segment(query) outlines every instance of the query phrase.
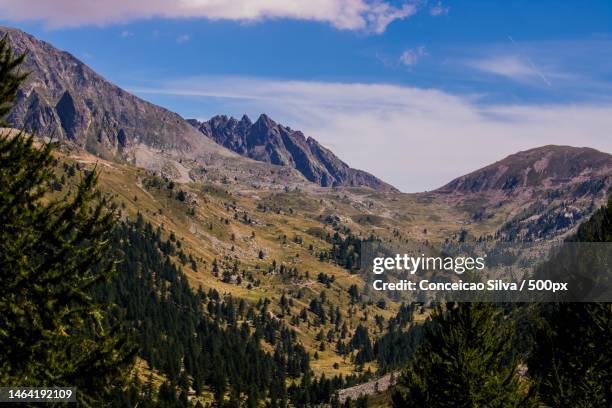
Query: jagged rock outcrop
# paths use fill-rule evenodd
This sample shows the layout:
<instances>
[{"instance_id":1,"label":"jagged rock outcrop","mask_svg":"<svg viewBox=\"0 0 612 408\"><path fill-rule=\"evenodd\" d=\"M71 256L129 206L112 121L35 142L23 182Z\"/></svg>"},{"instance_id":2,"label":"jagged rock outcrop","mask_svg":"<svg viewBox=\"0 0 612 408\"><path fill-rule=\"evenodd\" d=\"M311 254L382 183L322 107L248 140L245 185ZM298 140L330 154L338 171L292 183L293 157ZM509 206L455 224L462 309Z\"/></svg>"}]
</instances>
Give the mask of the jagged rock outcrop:
<instances>
[{"instance_id":1,"label":"jagged rock outcrop","mask_svg":"<svg viewBox=\"0 0 612 408\"><path fill-rule=\"evenodd\" d=\"M305 137L303 133L277 123L263 113L254 123L245 115L239 120L225 116L216 116L207 121L201 122L194 119L188 121L205 135L221 145L243 156L264 162L292 167L299 171L307 179L324 187L337 186L365 186L380 190L391 191L396 189L365 171L354 169L342 161L332 152L310 137Z\"/></svg>"}]
</instances>

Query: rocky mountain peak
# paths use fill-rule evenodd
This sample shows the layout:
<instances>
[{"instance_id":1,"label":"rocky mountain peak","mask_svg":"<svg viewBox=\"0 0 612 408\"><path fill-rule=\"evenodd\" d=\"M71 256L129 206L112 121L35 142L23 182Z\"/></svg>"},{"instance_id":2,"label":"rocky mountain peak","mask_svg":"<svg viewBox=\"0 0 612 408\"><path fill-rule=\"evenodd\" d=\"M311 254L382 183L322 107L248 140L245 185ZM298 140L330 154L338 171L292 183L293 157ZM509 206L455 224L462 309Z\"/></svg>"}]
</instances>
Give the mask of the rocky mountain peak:
<instances>
[{"instance_id":1,"label":"rocky mountain peak","mask_svg":"<svg viewBox=\"0 0 612 408\"><path fill-rule=\"evenodd\" d=\"M252 124L252 122L250 118L245 114L244 114L241 119L240 122L243 126L251 126Z\"/></svg>"},{"instance_id":2,"label":"rocky mountain peak","mask_svg":"<svg viewBox=\"0 0 612 408\"><path fill-rule=\"evenodd\" d=\"M239 123L223 117L216 116L207 121L201 122L194 120L188 121L195 127L208 137L220 144L242 155L256 160L295 168L307 179L324 187L337 186L364 186L376 189L390 191L395 189L369 173L352 168L338 158L334 153L320 145L316 140L310 137L306 138L302 132L293 130L276 122L266 114L261 114L253 124L245 114Z\"/></svg>"},{"instance_id":3,"label":"rocky mountain peak","mask_svg":"<svg viewBox=\"0 0 612 408\"><path fill-rule=\"evenodd\" d=\"M548 145L512 154L497 162L468 174L455 179L436 191L440 193L466 195L477 193L495 194L501 197L507 197L525 194L538 189L545 189L561 191L575 191L572 195L579 195L592 189L599 189L603 192L607 191L607 187L612 183L612 155L590 148L552 145Z\"/></svg>"},{"instance_id":4,"label":"rocky mountain peak","mask_svg":"<svg viewBox=\"0 0 612 408\"><path fill-rule=\"evenodd\" d=\"M16 54L28 53L22 69L31 73L20 89L13 108L8 118L9 124L40 136L70 140L96 153L114 155L120 148L139 142L155 147L176 149L186 151L198 148L201 143L201 136L180 116L128 93L107 81L68 52L60 51L51 45L17 29L0 26L0 37L7 35Z\"/></svg>"},{"instance_id":5,"label":"rocky mountain peak","mask_svg":"<svg viewBox=\"0 0 612 408\"><path fill-rule=\"evenodd\" d=\"M270 118L269 116L264 113L262 113L258 118L254 125L255 126L266 128L272 128L277 126L277 123Z\"/></svg>"}]
</instances>

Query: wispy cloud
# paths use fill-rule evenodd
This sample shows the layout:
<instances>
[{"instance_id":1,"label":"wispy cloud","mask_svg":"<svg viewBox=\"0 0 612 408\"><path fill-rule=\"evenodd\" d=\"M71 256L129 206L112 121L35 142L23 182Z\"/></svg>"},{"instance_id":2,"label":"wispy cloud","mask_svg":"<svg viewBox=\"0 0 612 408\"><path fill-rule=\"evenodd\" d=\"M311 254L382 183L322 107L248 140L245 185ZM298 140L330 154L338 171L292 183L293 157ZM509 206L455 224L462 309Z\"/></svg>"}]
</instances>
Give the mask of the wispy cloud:
<instances>
[{"instance_id":1,"label":"wispy cloud","mask_svg":"<svg viewBox=\"0 0 612 408\"><path fill-rule=\"evenodd\" d=\"M176 39L177 43L181 44L186 42L190 41L191 37L189 34L181 34L183 35L179 35Z\"/></svg>"},{"instance_id":2,"label":"wispy cloud","mask_svg":"<svg viewBox=\"0 0 612 408\"><path fill-rule=\"evenodd\" d=\"M381 34L391 22L409 17L417 12L417 7L414 3L406 1L399 4L384 0L190 0L107 0L103 1L91 0L0 0L0 14L6 19L15 21L42 20L51 28L88 25L105 25L120 22L157 17L168 18L207 18L213 20L225 20L254 21L273 18L283 18L324 22L342 30L361 30Z\"/></svg>"},{"instance_id":3,"label":"wispy cloud","mask_svg":"<svg viewBox=\"0 0 612 408\"><path fill-rule=\"evenodd\" d=\"M526 61L515 55L502 55L468 62L468 65L485 72L494 74L517 80L524 80L522 79L537 77L537 72Z\"/></svg>"},{"instance_id":4,"label":"wispy cloud","mask_svg":"<svg viewBox=\"0 0 612 408\"><path fill-rule=\"evenodd\" d=\"M300 129L327 145L332 146L337 154L353 166L370 171L406 191L421 191L439 187L455 177L497 160L516 151L548 144L591 146L608 152L612 151L612 140L609 136L609 119L612 115L612 104L522 105L484 105L472 96L454 95L438 90L383 84L287 81L242 77L195 77L155 83L148 87L133 90L143 96L159 98L164 96L194 98L197 103L215 99L215 110L221 104L236 114L246 113L254 115L264 112L293 128ZM202 112L201 117L211 114L222 112Z\"/></svg>"},{"instance_id":5,"label":"wispy cloud","mask_svg":"<svg viewBox=\"0 0 612 408\"><path fill-rule=\"evenodd\" d=\"M481 71L521 82L532 82L536 81L544 83L548 86L552 85L550 77L564 77L564 74L554 72L546 73L535 65L529 58L523 57L516 55L500 55L492 57L475 60L467 61L466 64Z\"/></svg>"},{"instance_id":6,"label":"wispy cloud","mask_svg":"<svg viewBox=\"0 0 612 408\"><path fill-rule=\"evenodd\" d=\"M494 53L493 56L467 61L467 65L484 72L504 77L521 82L532 82L537 81L545 84L551 87L551 78L566 78L568 74L557 72L553 69L543 69L530 57L528 53L523 52L516 41L511 36L507 36L512 46L512 50L508 50L504 53Z\"/></svg>"},{"instance_id":7,"label":"wispy cloud","mask_svg":"<svg viewBox=\"0 0 612 408\"><path fill-rule=\"evenodd\" d=\"M422 57L427 55L425 46L419 46L413 49L408 49L404 50L402 54L400 55L399 62L404 65L411 66L416 65L417 63Z\"/></svg>"},{"instance_id":8,"label":"wispy cloud","mask_svg":"<svg viewBox=\"0 0 612 408\"><path fill-rule=\"evenodd\" d=\"M438 1L436 5L432 6L429 11L430 15L435 17L444 15L448 15L450 11L450 7L448 6L444 6L441 1Z\"/></svg>"},{"instance_id":9,"label":"wispy cloud","mask_svg":"<svg viewBox=\"0 0 612 408\"><path fill-rule=\"evenodd\" d=\"M123 30L120 34L121 37L124 38L132 37L135 34L127 30Z\"/></svg>"}]
</instances>

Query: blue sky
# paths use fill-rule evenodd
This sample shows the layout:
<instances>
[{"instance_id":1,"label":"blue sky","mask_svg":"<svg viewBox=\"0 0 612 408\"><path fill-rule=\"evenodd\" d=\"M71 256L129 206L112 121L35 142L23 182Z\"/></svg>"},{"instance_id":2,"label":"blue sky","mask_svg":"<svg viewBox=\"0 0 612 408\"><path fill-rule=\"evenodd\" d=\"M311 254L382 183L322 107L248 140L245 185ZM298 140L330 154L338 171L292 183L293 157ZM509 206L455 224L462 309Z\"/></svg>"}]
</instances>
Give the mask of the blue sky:
<instances>
[{"instance_id":1,"label":"blue sky","mask_svg":"<svg viewBox=\"0 0 612 408\"><path fill-rule=\"evenodd\" d=\"M159 0L59 1L25 0L16 3L0 0L1 24L15 26L74 54L112 82L186 117L207 118L215 114L258 116L262 112L323 142L351 165L370 171L408 192L436 188L453 178L516 151L545 144L568 144L612 150L612 1L425 1L313 0L309 2L270 0Z\"/></svg>"}]
</instances>

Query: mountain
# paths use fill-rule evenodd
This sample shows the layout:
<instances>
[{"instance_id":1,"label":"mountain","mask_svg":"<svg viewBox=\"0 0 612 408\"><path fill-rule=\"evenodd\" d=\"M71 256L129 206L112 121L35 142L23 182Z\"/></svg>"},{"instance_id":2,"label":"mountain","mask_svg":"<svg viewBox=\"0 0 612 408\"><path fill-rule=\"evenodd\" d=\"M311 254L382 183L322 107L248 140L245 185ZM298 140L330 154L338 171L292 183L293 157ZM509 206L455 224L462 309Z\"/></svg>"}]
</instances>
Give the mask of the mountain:
<instances>
[{"instance_id":1,"label":"mountain","mask_svg":"<svg viewBox=\"0 0 612 408\"><path fill-rule=\"evenodd\" d=\"M303 133L277 123L263 113L254 124L246 115L239 120L225 116L216 116L207 121L201 122L194 119L188 121L205 135L219 144L243 156L264 162L295 168L307 179L324 187L339 186L366 186L379 190L396 191L393 187L365 171L354 169L342 161L331 151L323 146L311 137L306 138Z\"/></svg>"},{"instance_id":2,"label":"mountain","mask_svg":"<svg viewBox=\"0 0 612 408\"><path fill-rule=\"evenodd\" d=\"M217 179L251 179L251 184L260 181L264 184L279 182L279 177L289 185L305 184L303 178L322 186L366 186L385 191L395 189L370 174L351 168L314 140L275 123L264 115L253 125L246 117L240 122L220 116L202 124L193 122L210 138L206 138L179 115L143 100L110 83L72 55L17 29L0 27L0 36L8 35L15 54L28 53L23 69L31 73L19 91L8 121L12 127L25 130L38 136L70 141L100 156L109 158L117 156L130 157L141 166L162 171L168 161L173 169L167 172L170 176L190 171L173 159L158 157L162 153L171 153L177 158L197 159L208 167L217 166ZM252 163L238 155L285 168L281 169Z\"/></svg>"},{"instance_id":3,"label":"mountain","mask_svg":"<svg viewBox=\"0 0 612 408\"><path fill-rule=\"evenodd\" d=\"M444 193L457 193L462 194L496 192L502 192L507 195L514 195L518 192L529 190L560 188L572 186L580 186L585 187L584 183L593 184L596 180L608 186L612 175L612 155L598 151L593 148L549 145L513 154L495 163L455 179L437 191ZM583 189L577 188L575 193L580 194Z\"/></svg>"},{"instance_id":4,"label":"mountain","mask_svg":"<svg viewBox=\"0 0 612 408\"><path fill-rule=\"evenodd\" d=\"M495 235L504 239L538 240L572 232L578 224L591 215L598 205L604 202L612 189L612 155L589 148L549 145L513 154L495 163L455 179L433 193L438 199L470 213L469 223L492 219L502 213L507 214Z\"/></svg>"},{"instance_id":5,"label":"mountain","mask_svg":"<svg viewBox=\"0 0 612 408\"><path fill-rule=\"evenodd\" d=\"M152 147L190 150L201 144L200 137L179 115L145 101L110 83L72 55L17 29L0 27L0 36L8 34L15 53L28 53L23 68L31 74L19 91L15 105L8 119L11 126L32 132L41 137L49 136L73 141L92 150L111 152L141 142Z\"/></svg>"},{"instance_id":6,"label":"mountain","mask_svg":"<svg viewBox=\"0 0 612 408\"><path fill-rule=\"evenodd\" d=\"M167 380L184 388L185 394L202 386L201 405L212 405L215 392L221 400L242 400L246 389L261 390L261 404L272 401L272 392L304 406L323 405L322 394L331 392L330 379L342 375L347 383L333 379L335 387L347 387L366 378L368 370L399 368L410 354L409 344L398 336L429 318L428 310L400 305L403 300L411 302L410 294L392 293L387 295L369 289L368 275L356 273L363 258L360 240L374 236L393 248L415 251L444 242L459 241L473 242L481 238L518 239L554 238L575 228L607 194L612 178L610 155L590 149L553 145L518 153L456 180L434 192L410 194L373 194L370 189L344 189L341 194L313 186L307 179L321 185L365 185L387 191L393 188L365 172L352 169L319 143L262 115L255 123L219 116L206 122L186 121L177 115L140 99L111 84L75 58L18 30L0 28L0 34L8 33L17 52L30 52L27 68L32 72L11 114L12 125L35 131L38 136L55 136L83 147L58 150L50 198L61 198L64 191L73 191L86 173L97 168L101 188L125 224L120 224L111 239L120 272L105 298L138 338L140 379L157 386ZM581 232L595 236L600 224ZM302 381L309 366L312 381ZM114 160L133 155L135 160ZM249 356L253 361L239 366ZM376 390L376 382L365 386Z\"/></svg>"},{"instance_id":7,"label":"mountain","mask_svg":"<svg viewBox=\"0 0 612 408\"><path fill-rule=\"evenodd\" d=\"M197 181L228 184L236 183L248 188L285 188L302 187L309 184L300 173L289 167L285 168L255 161L241 156L205 137L177 114L141 99L110 83L72 55L17 29L0 27L0 38L7 34L14 53L19 54L28 53L22 69L30 74L18 91L17 97L7 120L11 127L24 130L42 138L52 138L74 144L102 158L129 162L163 176L182 182Z\"/></svg>"}]
</instances>

